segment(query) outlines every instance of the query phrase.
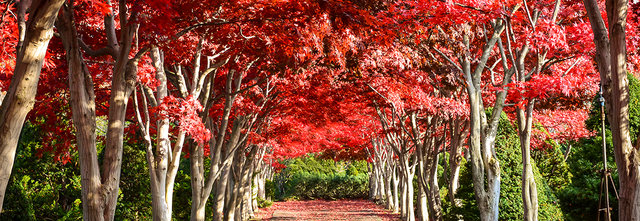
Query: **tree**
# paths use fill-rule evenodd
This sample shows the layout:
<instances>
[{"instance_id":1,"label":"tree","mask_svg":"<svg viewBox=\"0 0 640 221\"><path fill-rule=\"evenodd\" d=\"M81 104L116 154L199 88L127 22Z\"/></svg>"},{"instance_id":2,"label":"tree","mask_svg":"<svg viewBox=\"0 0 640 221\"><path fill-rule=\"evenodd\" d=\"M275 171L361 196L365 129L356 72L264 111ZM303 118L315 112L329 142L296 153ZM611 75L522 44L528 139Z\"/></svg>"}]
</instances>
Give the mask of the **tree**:
<instances>
[{"instance_id":1,"label":"tree","mask_svg":"<svg viewBox=\"0 0 640 221\"><path fill-rule=\"evenodd\" d=\"M107 44L103 49L94 51L84 43L78 34L77 22L75 17L76 7L88 7L89 14L95 9L85 3L80 5L66 4L62 12L62 16L57 21L67 58L73 123L77 132L77 144L82 178L83 214L86 219L99 220L113 220L118 196L122 157L125 122L128 99L134 88L139 60L148 49L141 50L134 54L133 58L128 58L132 52L133 39L138 27L134 22L141 11L135 10L130 11L125 1L119 1L118 6L118 11L120 26L120 39L116 34L115 12L111 11L111 2L107 0L106 5L93 5L101 8L100 14L104 15L104 29L97 32L106 34ZM98 161L96 145L96 104L95 87L90 70L83 55L82 50L89 54L97 57L108 56L115 61L113 65L108 106L108 120L103 163L102 168ZM110 67L103 67L102 72ZM92 17L85 15L84 19Z\"/></svg>"},{"instance_id":2,"label":"tree","mask_svg":"<svg viewBox=\"0 0 640 221\"><path fill-rule=\"evenodd\" d=\"M63 0L47 1L32 0L17 1L17 21L9 20L7 22L16 22L19 28L19 40L16 51L17 53L13 76L6 95L3 95L0 112L0 212L2 209L2 204L14 161L19 136L25 119L30 110L33 108L38 82L48 46L50 40L53 35L53 28L57 15L58 11L64 2ZM4 11L8 11L10 6L6 4ZM2 19L4 23L5 16L3 14ZM29 15L27 20L27 11L29 11Z\"/></svg>"},{"instance_id":3,"label":"tree","mask_svg":"<svg viewBox=\"0 0 640 221\"><path fill-rule=\"evenodd\" d=\"M619 220L640 220L640 156L638 152L638 145L634 146L631 142L629 123L629 88L627 76L627 49L626 45L627 17L629 2L625 0L614 0L606 1L606 6L604 11L601 11L598 1L585 0L584 3L594 36L595 48L595 58L600 76L601 85L606 104L607 114L610 121L614 152L619 175L620 189L619 212ZM602 15L605 11L608 25L608 30Z\"/></svg>"}]
</instances>

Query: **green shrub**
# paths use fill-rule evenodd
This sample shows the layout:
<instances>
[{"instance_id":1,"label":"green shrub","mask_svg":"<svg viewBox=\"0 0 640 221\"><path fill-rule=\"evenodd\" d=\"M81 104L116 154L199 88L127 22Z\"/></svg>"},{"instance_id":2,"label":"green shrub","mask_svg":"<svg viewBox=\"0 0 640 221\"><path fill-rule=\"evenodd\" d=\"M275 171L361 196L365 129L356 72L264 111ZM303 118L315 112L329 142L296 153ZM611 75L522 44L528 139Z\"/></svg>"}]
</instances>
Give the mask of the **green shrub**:
<instances>
[{"instance_id":1,"label":"green shrub","mask_svg":"<svg viewBox=\"0 0 640 221\"><path fill-rule=\"evenodd\" d=\"M521 178L522 170L521 149L519 145L519 139L514 133L512 136L505 139L498 143L496 152L501 163L501 185L500 208L500 220L522 220L523 213L521 191ZM540 174L537 165L532 164L538 195L539 208L538 213L540 220L562 220L563 214L560 208L558 200L551 189L547 184Z\"/></svg>"},{"instance_id":2,"label":"green shrub","mask_svg":"<svg viewBox=\"0 0 640 221\"><path fill-rule=\"evenodd\" d=\"M588 139L584 139L573 145L572 151L567 161L571 171L574 175L572 179L572 185L558 192L558 196L561 200L561 204L566 214L567 220L583 220L597 217L601 178L599 171L603 168L602 155L602 136L596 136ZM612 172L612 176L617 185L618 176L612 148L608 148L608 165ZM612 209L612 219L617 221L617 201L610 185L610 205ZM607 135L607 144L611 146L611 136Z\"/></svg>"},{"instance_id":3,"label":"green shrub","mask_svg":"<svg viewBox=\"0 0 640 221\"><path fill-rule=\"evenodd\" d=\"M269 199L273 199L277 198L275 196L276 188L275 183L271 180L267 179L266 181L265 179L265 197L267 197Z\"/></svg>"},{"instance_id":4,"label":"green shrub","mask_svg":"<svg viewBox=\"0 0 640 221\"><path fill-rule=\"evenodd\" d=\"M550 148L541 150L532 151L532 157L535 161L536 165L540 171L543 178L554 191L559 191L571 185L571 180L573 175L566 161L564 161L564 152L568 145L559 145L552 141L547 141L548 144L550 144Z\"/></svg>"},{"instance_id":5,"label":"green shrub","mask_svg":"<svg viewBox=\"0 0 640 221\"><path fill-rule=\"evenodd\" d=\"M258 207L261 208L265 208L269 207L274 203L270 200L263 199L259 197L256 198L258 205Z\"/></svg>"},{"instance_id":6,"label":"green shrub","mask_svg":"<svg viewBox=\"0 0 640 221\"><path fill-rule=\"evenodd\" d=\"M368 196L368 175L365 161L342 162L338 161L317 159L312 156L293 159L283 162L288 166L274 177L276 186L274 199L282 200L293 199L325 199L364 198Z\"/></svg>"}]
</instances>

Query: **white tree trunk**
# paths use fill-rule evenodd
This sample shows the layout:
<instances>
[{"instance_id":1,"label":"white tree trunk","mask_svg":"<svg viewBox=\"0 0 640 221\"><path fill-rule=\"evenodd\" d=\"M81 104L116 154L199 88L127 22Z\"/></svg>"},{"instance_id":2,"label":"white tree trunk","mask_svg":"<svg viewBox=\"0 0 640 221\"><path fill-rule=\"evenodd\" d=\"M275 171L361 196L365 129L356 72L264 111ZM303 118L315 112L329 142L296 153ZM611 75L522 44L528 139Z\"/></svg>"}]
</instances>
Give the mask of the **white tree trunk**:
<instances>
[{"instance_id":1,"label":"white tree trunk","mask_svg":"<svg viewBox=\"0 0 640 221\"><path fill-rule=\"evenodd\" d=\"M392 206L393 213L399 213L400 208L399 205L399 193L400 195L399 188L399 183L400 185L399 179L399 175L394 168L391 181L393 184L392 191L393 191L391 195L393 199L392 199L391 203L392 202L391 206Z\"/></svg>"},{"instance_id":2,"label":"white tree trunk","mask_svg":"<svg viewBox=\"0 0 640 221\"><path fill-rule=\"evenodd\" d=\"M523 163L522 180L521 184L522 188L523 210L524 212L523 216L525 221L538 221L538 201L536 184L534 178L532 167L530 152L530 142L531 136L532 116L533 108L535 100L530 100L526 107L526 114L524 109L517 108L518 131L520 138L520 143L522 151L522 161Z\"/></svg>"},{"instance_id":3,"label":"white tree trunk","mask_svg":"<svg viewBox=\"0 0 640 221\"><path fill-rule=\"evenodd\" d=\"M425 192L424 188L420 187L418 189L419 215L418 216L420 219L420 221L428 221L429 219L429 211L427 201L427 195Z\"/></svg>"}]
</instances>

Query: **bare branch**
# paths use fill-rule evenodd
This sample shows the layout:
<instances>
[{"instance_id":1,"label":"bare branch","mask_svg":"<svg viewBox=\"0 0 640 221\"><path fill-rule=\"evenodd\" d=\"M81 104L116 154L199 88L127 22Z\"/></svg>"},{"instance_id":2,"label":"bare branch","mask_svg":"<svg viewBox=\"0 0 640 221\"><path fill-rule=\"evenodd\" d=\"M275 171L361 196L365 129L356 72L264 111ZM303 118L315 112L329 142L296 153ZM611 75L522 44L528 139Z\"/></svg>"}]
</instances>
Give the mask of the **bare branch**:
<instances>
[{"instance_id":1,"label":"bare branch","mask_svg":"<svg viewBox=\"0 0 640 221\"><path fill-rule=\"evenodd\" d=\"M86 54L93 57L98 57L108 55L115 57L117 56L116 51L111 47L104 47L97 50L94 50L89 47L83 40L79 38L78 40L79 44Z\"/></svg>"},{"instance_id":2,"label":"bare branch","mask_svg":"<svg viewBox=\"0 0 640 221\"><path fill-rule=\"evenodd\" d=\"M528 0L523 0L524 7L525 13L526 11L527 18L530 24L533 29L534 33L535 32L536 22L534 19L533 17L532 19L531 13L528 6L527 1Z\"/></svg>"},{"instance_id":3,"label":"bare branch","mask_svg":"<svg viewBox=\"0 0 640 221\"><path fill-rule=\"evenodd\" d=\"M461 72L463 72L462 68L451 59L442 52L436 48L434 47L431 48L433 49L441 56L445 59L458 70Z\"/></svg>"},{"instance_id":4,"label":"bare branch","mask_svg":"<svg viewBox=\"0 0 640 221\"><path fill-rule=\"evenodd\" d=\"M200 70L200 63L202 55L202 49L204 42L204 37L200 37L198 43L196 47L196 51L194 59L193 68L193 73L191 84L190 83L191 89L191 94L194 94L197 89L198 91L198 86Z\"/></svg>"},{"instance_id":5,"label":"bare branch","mask_svg":"<svg viewBox=\"0 0 640 221\"><path fill-rule=\"evenodd\" d=\"M106 34L107 40L107 47L113 48L111 49L115 52L113 52L115 56L113 56L115 60L120 50L120 46L118 42L115 25L115 13L111 12L111 13L105 15L104 20L104 26ZM110 5L112 4L111 0L106 0L106 5Z\"/></svg>"},{"instance_id":6,"label":"bare branch","mask_svg":"<svg viewBox=\"0 0 640 221\"><path fill-rule=\"evenodd\" d=\"M554 9L552 17L551 22L555 24L556 22L559 11L560 10L561 0L556 0L555 2Z\"/></svg>"},{"instance_id":7,"label":"bare branch","mask_svg":"<svg viewBox=\"0 0 640 221\"><path fill-rule=\"evenodd\" d=\"M570 71L571 70L578 64L579 61L580 63L581 58L578 58L563 74L562 77L565 77Z\"/></svg>"},{"instance_id":8,"label":"bare branch","mask_svg":"<svg viewBox=\"0 0 640 221\"><path fill-rule=\"evenodd\" d=\"M186 98L188 95L188 91L186 83L184 76L182 72L182 68L181 66L177 66L176 68L175 66L176 72L172 72L167 70L166 69L169 82L171 82L179 91L179 93L182 98Z\"/></svg>"},{"instance_id":9,"label":"bare branch","mask_svg":"<svg viewBox=\"0 0 640 221\"><path fill-rule=\"evenodd\" d=\"M26 12L29 7L30 7L31 3L32 0L21 0L16 4L18 5L17 12L17 20L19 32L19 39L18 43L16 47L16 53L20 53L22 47L24 43L24 40L26 32Z\"/></svg>"}]
</instances>

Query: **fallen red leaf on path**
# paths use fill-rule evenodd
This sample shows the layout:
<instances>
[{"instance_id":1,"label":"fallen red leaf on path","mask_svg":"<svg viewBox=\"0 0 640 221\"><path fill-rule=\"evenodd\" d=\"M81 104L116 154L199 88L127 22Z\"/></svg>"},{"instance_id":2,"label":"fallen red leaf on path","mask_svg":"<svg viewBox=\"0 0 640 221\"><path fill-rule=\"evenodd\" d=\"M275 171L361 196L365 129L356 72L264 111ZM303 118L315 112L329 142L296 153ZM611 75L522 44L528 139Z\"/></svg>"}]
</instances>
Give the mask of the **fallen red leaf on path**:
<instances>
[{"instance_id":1,"label":"fallen red leaf on path","mask_svg":"<svg viewBox=\"0 0 640 221\"><path fill-rule=\"evenodd\" d=\"M358 200L346 199L344 200L338 200L334 201L322 200L295 201L279 202L275 202L271 207L261 209L256 214L256 220L369 220L376 221L399 220L399 214L393 214L382 207L368 200Z\"/></svg>"}]
</instances>

